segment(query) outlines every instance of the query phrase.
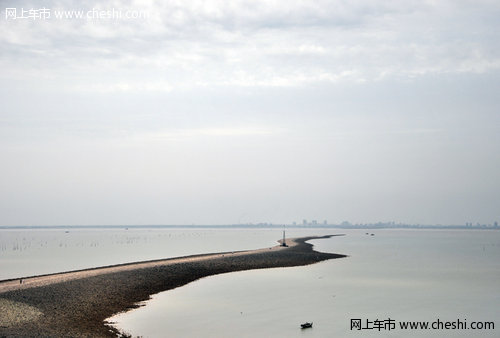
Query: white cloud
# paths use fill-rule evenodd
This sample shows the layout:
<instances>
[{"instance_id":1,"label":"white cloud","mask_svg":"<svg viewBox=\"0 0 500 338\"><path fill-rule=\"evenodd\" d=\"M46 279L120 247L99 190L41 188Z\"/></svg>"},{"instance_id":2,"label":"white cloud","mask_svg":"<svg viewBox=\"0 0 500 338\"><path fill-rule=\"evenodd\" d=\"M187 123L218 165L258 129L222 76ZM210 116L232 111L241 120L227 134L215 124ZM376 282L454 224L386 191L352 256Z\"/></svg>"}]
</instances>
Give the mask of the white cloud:
<instances>
[{"instance_id":1,"label":"white cloud","mask_svg":"<svg viewBox=\"0 0 500 338\"><path fill-rule=\"evenodd\" d=\"M499 23L488 18L499 12L499 5L493 2L483 2L472 8L469 3L445 1L436 2L404 1L379 3L330 1L256 1L169 1L126 2L115 1L106 5L97 2L85 4L86 8L118 8L124 10L147 11L150 15L147 20L53 20L29 22L1 20L0 25L3 33L0 40L5 52L0 60L5 71L4 78L14 79L24 72L28 78L33 70L47 73L64 87L88 89L93 87L101 91L162 91L180 87L184 88L219 85L248 86L298 86L328 82L353 82L378 81L392 77L411 77L445 73L482 73L500 68L500 49L496 33ZM53 7L70 10L80 9L79 2L53 2Z\"/></svg>"},{"instance_id":2,"label":"white cloud","mask_svg":"<svg viewBox=\"0 0 500 338\"><path fill-rule=\"evenodd\" d=\"M67 88L67 90L72 91L85 92L108 93L122 92L126 93L155 92L169 92L173 90L172 85L168 83L154 82L145 82L141 83L135 82L115 82L113 83L98 83L83 85L78 85L71 88Z\"/></svg>"},{"instance_id":3,"label":"white cloud","mask_svg":"<svg viewBox=\"0 0 500 338\"><path fill-rule=\"evenodd\" d=\"M185 128L161 131L159 132L153 132L141 133L133 137L133 139L147 141L172 140L178 140L176 141L204 138L220 137L227 138L255 136L262 136L280 134L285 132L286 129L274 127L275 128L267 127L251 127L248 126L244 127L234 127L204 128Z\"/></svg>"}]
</instances>

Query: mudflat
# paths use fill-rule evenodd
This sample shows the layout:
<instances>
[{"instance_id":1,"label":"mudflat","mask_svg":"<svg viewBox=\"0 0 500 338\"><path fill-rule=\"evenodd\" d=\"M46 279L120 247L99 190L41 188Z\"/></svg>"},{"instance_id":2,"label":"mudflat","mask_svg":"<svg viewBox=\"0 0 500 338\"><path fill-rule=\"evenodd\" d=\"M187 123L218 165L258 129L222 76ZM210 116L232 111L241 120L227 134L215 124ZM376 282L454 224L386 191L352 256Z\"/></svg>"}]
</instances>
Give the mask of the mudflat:
<instances>
[{"instance_id":1,"label":"mudflat","mask_svg":"<svg viewBox=\"0 0 500 338\"><path fill-rule=\"evenodd\" d=\"M207 276L245 270L307 265L330 259L345 257L346 255L315 252L308 240L333 237L329 236L287 239L288 248L280 246L256 250L199 255L118 265L39 276L27 277L19 279L0 281L0 337L39 336L48 337L115 337L121 335L117 330L106 324L105 320L115 314L137 307L137 303L149 299L151 295L181 286Z\"/></svg>"}]
</instances>

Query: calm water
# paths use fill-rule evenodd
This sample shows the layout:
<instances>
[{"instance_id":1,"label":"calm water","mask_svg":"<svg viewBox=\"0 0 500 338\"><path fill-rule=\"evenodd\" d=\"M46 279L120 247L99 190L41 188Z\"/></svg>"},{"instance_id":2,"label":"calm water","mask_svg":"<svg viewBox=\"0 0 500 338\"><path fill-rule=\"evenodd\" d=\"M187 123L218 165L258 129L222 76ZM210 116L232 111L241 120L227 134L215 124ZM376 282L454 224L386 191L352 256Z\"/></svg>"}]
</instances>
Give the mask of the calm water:
<instances>
[{"instance_id":1,"label":"calm water","mask_svg":"<svg viewBox=\"0 0 500 338\"><path fill-rule=\"evenodd\" d=\"M209 277L194 282L183 287L157 294L141 308L112 318L118 327L134 336L157 337L407 337L500 337L500 231L386 230L375 230L375 236L367 236L364 231L343 231L347 236L313 241L317 250L349 254L348 258L333 260L305 267L273 269L241 272ZM454 330L381 330L350 330L350 318L366 320L393 320L434 321L438 318L442 321L494 321L497 329L488 331ZM291 235L320 234L333 231L313 230L291 231ZM313 329L301 330L298 325L305 321L314 321Z\"/></svg>"},{"instance_id":2,"label":"calm water","mask_svg":"<svg viewBox=\"0 0 500 338\"><path fill-rule=\"evenodd\" d=\"M135 336L158 337L409 337L499 337L500 313L500 231L390 230L375 230L375 236L366 236L365 231L326 229L294 229L286 232L289 237L331 234L343 232L345 236L313 241L316 250L349 254L348 258L328 261L305 267L274 269L239 272L205 278L180 288L155 295L144 307L112 318L121 329ZM84 229L0 230L0 279L11 278L137 261L203 253L251 249L273 246L282 235L279 229L116 229ZM378 319L446 321L494 321L497 327L494 331L449 330L431 331L403 331L399 329L390 331L350 330L350 318L374 321ZM314 328L300 331L299 324L305 321L314 321Z\"/></svg>"},{"instance_id":3,"label":"calm water","mask_svg":"<svg viewBox=\"0 0 500 338\"><path fill-rule=\"evenodd\" d=\"M231 229L173 229L169 228L159 229L136 228L124 229L79 229L70 229L10 230L0 229L0 280L20 277L131 262L214 252L252 249L276 245L276 240L280 238L281 230Z\"/></svg>"}]
</instances>

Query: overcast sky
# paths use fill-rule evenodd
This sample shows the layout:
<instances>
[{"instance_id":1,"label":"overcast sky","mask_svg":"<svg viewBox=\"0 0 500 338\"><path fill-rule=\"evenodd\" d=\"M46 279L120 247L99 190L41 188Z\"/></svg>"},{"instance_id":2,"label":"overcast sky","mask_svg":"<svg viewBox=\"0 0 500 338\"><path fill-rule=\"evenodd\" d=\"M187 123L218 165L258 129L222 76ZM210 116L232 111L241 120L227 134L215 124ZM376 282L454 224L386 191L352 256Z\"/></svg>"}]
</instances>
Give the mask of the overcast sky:
<instances>
[{"instance_id":1,"label":"overcast sky","mask_svg":"<svg viewBox=\"0 0 500 338\"><path fill-rule=\"evenodd\" d=\"M16 1L0 1L0 225L200 224L279 223L307 220L360 223L384 221L430 224L492 223L500 218L500 2L471 0L335 1ZM123 14L120 19L95 13L114 10ZM83 18L63 18L80 9ZM6 8L16 8L16 18Z\"/></svg>"}]
</instances>

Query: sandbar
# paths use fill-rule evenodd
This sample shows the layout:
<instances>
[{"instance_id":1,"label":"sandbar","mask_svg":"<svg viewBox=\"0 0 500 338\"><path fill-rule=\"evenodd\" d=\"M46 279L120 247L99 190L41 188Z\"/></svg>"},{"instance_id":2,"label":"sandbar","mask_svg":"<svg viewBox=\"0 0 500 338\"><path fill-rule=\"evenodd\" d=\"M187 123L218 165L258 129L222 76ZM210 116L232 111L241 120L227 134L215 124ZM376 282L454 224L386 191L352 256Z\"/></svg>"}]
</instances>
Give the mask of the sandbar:
<instances>
[{"instance_id":1,"label":"sandbar","mask_svg":"<svg viewBox=\"0 0 500 338\"><path fill-rule=\"evenodd\" d=\"M346 257L340 254L315 252L312 245L306 242L313 239L328 238L335 235L317 237L306 237L286 240L288 247L279 246L256 250L216 253L124 264L31 277L23 277L21 284L19 279L0 281L0 337L40 336L47 337L118 337L121 333L106 323L106 319L118 313L138 307L138 303L148 300L151 295L181 286L204 277L224 273L255 269L299 266L311 264L330 259Z\"/></svg>"}]
</instances>

